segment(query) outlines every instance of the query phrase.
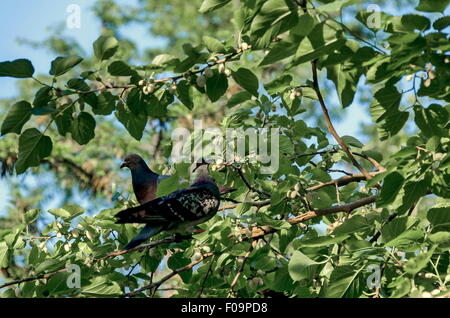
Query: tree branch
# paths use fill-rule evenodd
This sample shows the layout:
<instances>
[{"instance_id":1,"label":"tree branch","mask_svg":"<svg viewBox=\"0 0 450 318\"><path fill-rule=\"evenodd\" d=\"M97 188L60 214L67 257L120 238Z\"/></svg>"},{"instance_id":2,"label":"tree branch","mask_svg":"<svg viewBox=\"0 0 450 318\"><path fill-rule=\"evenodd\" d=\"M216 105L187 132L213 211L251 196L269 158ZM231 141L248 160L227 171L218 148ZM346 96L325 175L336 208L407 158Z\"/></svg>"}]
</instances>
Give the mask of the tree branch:
<instances>
[{"instance_id":1,"label":"tree branch","mask_svg":"<svg viewBox=\"0 0 450 318\"><path fill-rule=\"evenodd\" d=\"M184 271L188 270L192 268L196 265L200 263L207 258L215 254L211 253L207 253L209 254L202 255L200 259L180 268L173 270L172 272L168 274L158 281L147 285L136 290L132 292L124 294L120 297L133 297L143 291L155 288L156 289L165 282L174 276Z\"/></svg>"},{"instance_id":2,"label":"tree branch","mask_svg":"<svg viewBox=\"0 0 450 318\"><path fill-rule=\"evenodd\" d=\"M313 87L315 91L322 109L329 132L330 132L341 147L355 167L365 176L367 180L371 179L372 177L357 161L352 154L348 147L341 138L336 131L331 121L327 108L320 90L318 78L317 73L317 60L313 60L311 63L312 68L313 80Z\"/></svg>"}]
</instances>

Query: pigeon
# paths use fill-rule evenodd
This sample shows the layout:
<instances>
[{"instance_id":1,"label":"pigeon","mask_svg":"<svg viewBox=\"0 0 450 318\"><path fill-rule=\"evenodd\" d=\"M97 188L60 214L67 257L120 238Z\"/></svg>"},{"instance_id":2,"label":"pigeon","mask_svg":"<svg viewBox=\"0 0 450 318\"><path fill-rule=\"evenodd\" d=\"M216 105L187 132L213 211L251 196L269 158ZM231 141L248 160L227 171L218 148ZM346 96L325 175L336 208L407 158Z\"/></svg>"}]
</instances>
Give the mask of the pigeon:
<instances>
[{"instance_id":1,"label":"pigeon","mask_svg":"<svg viewBox=\"0 0 450 318\"><path fill-rule=\"evenodd\" d=\"M157 189L158 184L163 180L169 178L169 175L160 175L152 171L145 162L144 159L137 154L130 154L125 157L123 162L120 167L121 168L129 167L132 177L132 183L134 192L139 203L143 204L154 199L156 197ZM224 186L220 186L219 188L221 195L224 195L235 191L236 189L231 188Z\"/></svg>"},{"instance_id":2,"label":"pigeon","mask_svg":"<svg viewBox=\"0 0 450 318\"><path fill-rule=\"evenodd\" d=\"M170 177L166 175L160 175L154 172L148 167L143 158L136 154L130 154L125 157L123 162L120 167L121 168L128 167L131 172L133 189L137 199L140 204L143 204L154 199L156 197L157 189L158 184L163 180Z\"/></svg>"},{"instance_id":3,"label":"pigeon","mask_svg":"<svg viewBox=\"0 0 450 318\"><path fill-rule=\"evenodd\" d=\"M191 185L187 188L179 190L137 206L121 211L115 215L118 224L131 223L142 223L146 224L139 234L128 243L124 248L126 250L136 247L151 237L163 231L167 231L178 233L193 231L195 226L208 220L214 216L217 212L220 204L220 192L218 187L208 173L208 164L200 164L194 170L197 174L195 179Z\"/></svg>"}]
</instances>

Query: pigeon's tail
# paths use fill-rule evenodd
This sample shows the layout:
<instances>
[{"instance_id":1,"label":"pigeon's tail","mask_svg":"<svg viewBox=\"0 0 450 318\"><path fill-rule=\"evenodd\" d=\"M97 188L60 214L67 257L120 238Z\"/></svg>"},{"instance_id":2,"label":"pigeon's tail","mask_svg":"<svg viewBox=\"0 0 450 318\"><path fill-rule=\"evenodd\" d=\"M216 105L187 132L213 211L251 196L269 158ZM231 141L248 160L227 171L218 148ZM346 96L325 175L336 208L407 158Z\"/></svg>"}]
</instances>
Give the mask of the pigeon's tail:
<instances>
[{"instance_id":1,"label":"pigeon's tail","mask_svg":"<svg viewBox=\"0 0 450 318\"><path fill-rule=\"evenodd\" d=\"M130 241L124 248L124 250L128 250L133 248L139 245L144 242L151 237L159 233L163 228L163 226L157 226L145 225L143 229L139 232L139 234Z\"/></svg>"}]
</instances>

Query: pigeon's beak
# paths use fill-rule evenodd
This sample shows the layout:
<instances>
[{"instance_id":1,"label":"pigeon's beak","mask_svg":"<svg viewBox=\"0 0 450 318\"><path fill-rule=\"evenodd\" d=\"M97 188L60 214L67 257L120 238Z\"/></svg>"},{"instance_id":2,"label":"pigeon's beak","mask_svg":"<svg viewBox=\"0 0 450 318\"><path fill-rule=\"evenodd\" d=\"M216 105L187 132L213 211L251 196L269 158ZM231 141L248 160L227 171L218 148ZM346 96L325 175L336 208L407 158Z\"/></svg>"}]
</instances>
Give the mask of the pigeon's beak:
<instances>
[{"instance_id":1,"label":"pigeon's beak","mask_svg":"<svg viewBox=\"0 0 450 318\"><path fill-rule=\"evenodd\" d=\"M120 167L120 169L127 167L128 167L127 163L125 162L123 162Z\"/></svg>"}]
</instances>

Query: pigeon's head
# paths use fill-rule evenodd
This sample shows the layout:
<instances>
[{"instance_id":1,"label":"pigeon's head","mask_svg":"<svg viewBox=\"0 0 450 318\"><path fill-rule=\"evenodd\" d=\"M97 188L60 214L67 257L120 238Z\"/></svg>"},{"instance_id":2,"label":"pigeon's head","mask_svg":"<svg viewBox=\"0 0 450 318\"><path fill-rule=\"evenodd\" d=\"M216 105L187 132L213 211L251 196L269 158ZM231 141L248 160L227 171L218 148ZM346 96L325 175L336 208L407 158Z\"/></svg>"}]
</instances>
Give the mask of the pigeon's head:
<instances>
[{"instance_id":1,"label":"pigeon's head","mask_svg":"<svg viewBox=\"0 0 450 318\"><path fill-rule=\"evenodd\" d=\"M143 163L145 166L145 162L139 155L135 154L130 154L125 157L123 162L120 167L121 168L127 167L131 170L142 167Z\"/></svg>"}]
</instances>

